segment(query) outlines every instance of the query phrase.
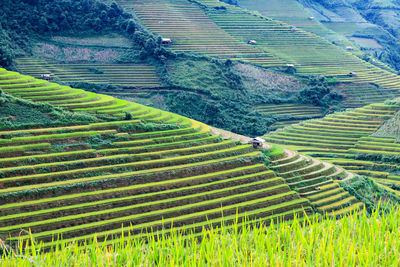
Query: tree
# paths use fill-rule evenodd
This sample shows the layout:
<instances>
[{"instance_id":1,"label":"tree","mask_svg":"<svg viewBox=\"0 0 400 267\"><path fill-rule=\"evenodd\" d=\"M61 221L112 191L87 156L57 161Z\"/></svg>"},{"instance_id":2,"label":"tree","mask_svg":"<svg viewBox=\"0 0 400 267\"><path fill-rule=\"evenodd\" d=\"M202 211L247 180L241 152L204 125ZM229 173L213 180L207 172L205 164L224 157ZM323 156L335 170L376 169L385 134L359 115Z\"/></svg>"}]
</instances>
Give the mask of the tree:
<instances>
[{"instance_id":1,"label":"tree","mask_svg":"<svg viewBox=\"0 0 400 267\"><path fill-rule=\"evenodd\" d=\"M136 27L136 26L133 20L129 20L129 21L126 27L126 32L131 35L135 33Z\"/></svg>"},{"instance_id":2,"label":"tree","mask_svg":"<svg viewBox=\"0 0 400 267\"><path fill-rule=\"evenodd\" d=\"M155 43L153 38L148 38L145 43L144 47L149 54L153 54L155 49Z\"/></svg>"},{"instance_id":3,"label":"tree","mask_svg":"<svg viewBox=\"0 0 400 267\"><path fill-rule=\"evenodd\" d=\"M3 36L5 35L1 35L0 38L0 65L3 67L7 67L11 66L14 58L14 55L11 49L7 44L5 39L3 39Z\"/></svg>"},{"instance_id":4,"label":"tree","mask_svg":"<svg viewBox=\"0 0 400 267\"><path fill-rule=\"evenodd\" d=\"M39 21L39 31L44 32L46 32L47 31L49 27L47 18L44 16L42 16Z\"/></svg>"}]
</instances>

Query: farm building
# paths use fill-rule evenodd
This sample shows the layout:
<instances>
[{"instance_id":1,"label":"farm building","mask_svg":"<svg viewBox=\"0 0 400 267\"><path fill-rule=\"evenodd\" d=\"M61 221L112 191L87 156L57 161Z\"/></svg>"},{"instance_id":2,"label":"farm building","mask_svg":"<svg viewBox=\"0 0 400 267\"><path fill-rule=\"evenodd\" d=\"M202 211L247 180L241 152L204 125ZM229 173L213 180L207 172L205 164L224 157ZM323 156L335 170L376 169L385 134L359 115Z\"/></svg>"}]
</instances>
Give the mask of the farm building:
<instances>
[{"instance_id":1,"label":"farm building","mask_svg":"<svg viewBox=\"0 0 400 267\"><path fill-rule=\"evenodd\" d=\"M40 78L46 80L50 80L51 78L51 74L42 74L41 73Z\"/></svg>"},{"instance_id":2,"label":"farm building","mask_svg":"<svg viewBox=\"0 0 400 267\"><path fill-rule=\"evenodd\" d=\"M291 27L290 31L294 32L298 30L297 29L296 27Z\"/></svg>"},{"instance_id":3,"label":"farm building","mask_svg":"<svg viewBox=\"0 0 400 267\"><path fill-rule=\"evenodd\" d=\"M346 50L351 51L355 49L351 46L348 46L347 45Z\"/></svg>"},{"instance_id":4,"label":"farm building","mask_svg":"<svg viewBox=\"0 0 400 267\"><path fill-rule=\"evenodd\" d=\"M162 38L161 44L163 45L167 45L172 43L172 40L169 38Z\"/></svg>"},{"instance_id":5,"label":"farm building","mask_svg":"<svg viewBox=\"0 0 400 267\"><path fill-rule=\"evenodd\" d=\"M254 148L262 148L264 143L265 143L265 140L260 137L256 137L249 141L249 143L253 145Z\"/></svg>"},{"instance_id":6,"label":"farm building","mask_svg":"<svg viewBox=\"0 0 400 267\"><path fill-rule=\"evenodd\" d=\"M353 72L355 71L351 72L348 74L351 78L352 77L357 76L357 72Z\"/></svg>"},{"instance_id":7,"label":"farm building","mask_svg":"<svg viewBox=\"0 0 400 267\"><path fill-rule=\"evenodd\" d=\"M249 39L248 44L255 45L257 42L254 40L250 40Z\"/></svg>"}]
</instances>

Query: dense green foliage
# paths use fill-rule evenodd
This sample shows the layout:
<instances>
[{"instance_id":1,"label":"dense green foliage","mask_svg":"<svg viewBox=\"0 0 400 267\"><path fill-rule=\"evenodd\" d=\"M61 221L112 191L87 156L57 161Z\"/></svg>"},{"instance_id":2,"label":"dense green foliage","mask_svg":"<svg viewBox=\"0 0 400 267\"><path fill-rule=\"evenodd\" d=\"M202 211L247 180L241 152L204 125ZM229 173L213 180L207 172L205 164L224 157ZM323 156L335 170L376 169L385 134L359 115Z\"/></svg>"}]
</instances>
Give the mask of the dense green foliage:
<instances>
[{"instance_id":1,"label":"dense green foliage","mask_svg":"<svg viewBox=\"0 0 400 267\"><path fill-rule=\"evenodd\" d=\"M36 0L14 1L6 0L2 2L0 20L0 65L7 67L11 65L15 52L31 51L31 39L37 35L44 36L56 33L64 32L68 32L72 34L81 34L82 32L93 33L97 33L100 31L126 31L132 33L134 27L131 21L131 15L122 12L118 5L114 3L109 6L103 3L96 1L83 0L75 1L70 0L66 1Z\"/></svg>"},{"instance_id":2,"label":"dense green foliage","mask_svg":"<svg viewBox=\"0 0 400 267\"><path fill-rule=\"evenodd\" d=\"M268 130L268 126L274 122L273 117L262 115L253 111L252 106L262 102L270 100L270 95L258 96L254 94L243 85L242 78L233 72L230 61L221 61L212 59L205 57L198 57L182 56L175 59L169 60L165 67L165 77L166 83L173 87L181 88L186 90L174 91L168 92L165 102L167 107L172 111L195 119L214 126L238 133L253 136L260 135L264 133Z\"/></svg>"},{"instance_id":3,"label":"dense green foliage","mask_svg":"<svg viewBox=\"0 0 400 267\"><path fill-rule=\"evenodd\" d=\"M397 266L400 247L396 245L400 237L400 216L397 207L393 207L385 215L375 210L371 216L362 215L358 216L354 214L339 220L332 218L326 218L314 217L301 221L297 219L290 223L285 222L267 227L260 223L248 223L245 227L240 222L230 226L225 225L207 230L198 235L194 234L184 235L179 231L151 233L144 234L145 239L135 236L125 236L113 244L94 241L81 247L75 243L68 245L61 245L60 249L45 253L37 250L42 246L38 244L24 251L8 249L9 254L3 256L0 262L8 266L80 266L260 266Z\"/></svg>"},{"instance_id":4,"label":"dense green foliage","mask_svg":"<svg viewBox=\"0 0 400 267\"><path fill-rule=\"evenodd\" d=\"M373 181L373 180L365 176L359 176L342 182L340 183L342 187L352 195L365 204L368 212L372 213L374 209L381 208L383 212L387 212L395 205L400 202L400 197L396 196L395 194L384 189ZM382 199L385 203L385 205L381 205Z\"/></svg>"},{"instance_id":5,"label":"dense green foliage","mask_svg":"<svg viewBox=\"0 0 400 267\"><path fill-rule=\"evenodd\" d=\"M326 110L330 108L337 108L337 105L339 105L341 100L343 100L343 96L331 90L331 88L328 83L326 78L322 77L310 77L308 80L308 86L299 92L296 100L304 104L311 104L322 107Z\"/></svg>"}]
</instances>

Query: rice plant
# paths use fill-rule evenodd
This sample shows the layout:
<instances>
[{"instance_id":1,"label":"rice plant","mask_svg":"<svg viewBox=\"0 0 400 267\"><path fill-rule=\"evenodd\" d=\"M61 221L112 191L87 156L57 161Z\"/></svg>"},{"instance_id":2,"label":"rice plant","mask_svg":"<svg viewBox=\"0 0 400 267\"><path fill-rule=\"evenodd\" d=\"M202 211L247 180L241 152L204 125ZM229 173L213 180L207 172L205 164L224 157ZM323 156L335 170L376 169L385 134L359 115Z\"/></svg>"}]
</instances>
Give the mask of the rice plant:
<instances>
[{"instance_id":1,"label":"rice plant","mask_svg":"<svg viewBox=\"0 0 400 267\"><path fill-rule=\"evenodd\" d=\"M370 216L365 213L358 215L354 213L341 219L314 217L306 217L300 220L296 218L290 222L284 221L278 224L272 222L268 227L261 222L237 222L232 225L222 225L218 227L205 227L202 232L196 234L192 231L184 233L175 229L170 231L151 232L136 236L126 235L112 242L100 242L95 239L82 245L75 243L64 243L60 240L53 242L54 247L48 252L42 251L42 245L34 243L29 247L21 242L19 247L2 256L0 266L398 266L400 262L399 256L400 250L400 215L397 207L393 207L387 214L382 214L378 211L374 211Z\"/></svg>"}]
</instances>

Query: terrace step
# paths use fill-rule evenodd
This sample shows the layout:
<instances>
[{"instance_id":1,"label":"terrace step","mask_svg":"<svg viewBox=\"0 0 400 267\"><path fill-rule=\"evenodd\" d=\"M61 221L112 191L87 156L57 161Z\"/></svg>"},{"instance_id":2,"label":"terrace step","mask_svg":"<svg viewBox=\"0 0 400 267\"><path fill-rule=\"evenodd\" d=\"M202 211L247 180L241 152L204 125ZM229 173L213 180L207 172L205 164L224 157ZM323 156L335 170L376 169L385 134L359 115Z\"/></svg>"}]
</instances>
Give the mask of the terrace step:
<instances>
[{"instance_id":1,"label":"terrace step","mask_svg":"<svg viewBox=\"0 0 400 267\"><path fill-rule=\"evenodd\" d=\"M298 158L293 161L285 163L284 163L280 165L271 166L272 169L276 171L281 175L284 175L285 171L288 172L292 171L291 170L300 168L304 166L308 163L309 159L306 156L300 155Z\"/></svg>"},{"instance_id":2,"label":"terrace step","mask_svg":"<svg viewBox=\"0 0 400 267\"><path fill-rule=\"evenodd\" d=\"M309 207L304 205L299 208L299 203L304 203L304 199L301 199L285 203L285 206L281 205L277 205L266 208L257 209L247 212L228 216L224 216L224 221L228 224L236 220L241 221L239 225L245 222L244 217L251 218L258 218L255 216L260 215L259 219L268 225L273 220L276 224L280 220L293 218L294 214L296 214L297 218L302 218L306 214L311 217L312 211ZM211 225L216 226L220 225L222 219L218 218L208 219L208 220L181 226L176 226L173 228L179 231L195 230L195 232L201 231ZM103 232L93 235L93 234L82 236L78 238L64 239L59 244L66 244L72 242L82 243L86 240L93 239L94 236L100 241L104 240L106 236L112 235L117 236L122 235L121 230L115 230L111 231ZM162 226L164 230L167 234L169 230L168 226L172 225L173 221L169 219L156 222L155 223L158 227ZM149 224L140 224L132 227L134 232L137 229L146 229ZM43 248L50 248L55 245L50 242L44 244ZM180 220L188 217L192 217L194 215L184 215L179 217ZM129 230L125 230L123 235L127 236ZM112 241L108 241L107 244L111 244ZM285 210L292 210L289 212L285 212ZM144 236L139 234L137 236Z\"/></svg>"},{"instance_id":3,"label":"terrace step","mask_svg":"<svg viewBox=\"0 0 400 267\"><path fill-rule=\"evenodd\" d=\"M335 167L332 165L328 163L324 162L322 162L323 167L317 170L301 175L291 178L287 178L286 181L290 183L301 180L305 180L319 177L323 176L328 177L330 176L327 176L335 171Z\"/></svg>"},{"instance_id":4,"label":"terrace step","mask_svg":"<svg viewBox=\"0 0 400 267\"><path fill-rule=\"evenodd\" d=\"M107 189L90 192L79 193L30 201L25 201L2 205L0 210L0 214L4 219L17 217L24 212L32 212L32 214L40 214L46 210L60 211L70 206L79 205L83 207L99 201L114 201L124 200L135 195L151 194L149 196L160 194L168 194L173 191L189 190L206 186L214 186L239 182L243 183L243 179L249 182L253 182L258 181L260 176L264 179L271 179L276 177L274 172L266 169L265 165L261 163L260 164L246 165L238 166L234 168L211 172L194 176L185 176L157 182L151 182L143 184L120 187L112 189ZM284 179L278 178L275 184L282 184ZM164 190L159 192L159 188Z\"/></svg>"},{"instance_id":5,"label":"terrace step","mask_svg":"<svg viewBox=\"0 0 400 267\"><path fill-rule=\"evenodd\" d=\"M74 180L78 180L88 176L92 178L101 177L104 172L111 171L118 172L122 174L132 172L139 172L145 170L154 170L173 166L189 164L195 162L213 160L238 155L244 155L251 151L249 146L245 145L225 149L221 149L214 151L181 156L170 157L166 159L149 160L144 160L126 163L93 167L85 167L79 169L55 172L21 176L10 178L2 178L1 180L3 187L0 191L0 194L8 191L15 187L20 189L35 185L56 183L62 181L72 182Z\"/></svg>"},{"instance_id":6,"label":"terrace step","mask_svg":"<svg viewBox=\"0 0 400 267\"><path fill-rule=\"evenodd\" d=\"M284 148L284 153L285 151L286 155L285 157L271 162L271 165L275 167L276 166L282 165L287 163L292 162L298 159L300 156L301 155L296 152L291 150L285 149Z\"/></svg>"},{"instance_id":7,"label":"terrace step","mask_svg":"<svg viewBox=\"0 0 400 267\"><path fill-rule=\"evenodd\" d=\"M314 158L311 158L307 156L304 156L307 163L307 165L300 166L300 168L293 168L290 170L286 172L279 172L280 175L286 179L292 178L310 173L320 169L323 168L323 163L320 161Z\"/></svg>"},{"instance_id":8,"label":"terrace step","mask_svg":"<svg viewBox=\"0 0 400 267\"><path fill-rule=\"evenodd\" d=\"M351 213L355 212L358 214L361 212L363 207L365 207L363 203L361 202L357 202L353 204L352 204L349 206L348 207L333 211L327 214L327 216L333 217L333 216L337 217L341 217Z\"/></svg>"},{"instance_id":9,"label":"terrace step","mask_svg":"<svg viewBox=\"0 0 400 267\"><path fill-rule=\"evenodd\" d=\"M346 191L342 190L342 192L336 192L336 194L335 195L327 196L325 198L317 200L315 200L311 203L314 205L318 208L319 207L326 206L339 201L344 198L349 196L349 193Z\"/></svg>"},{"instance_id":10,"label":"terrace step","mask_svg":"<svg viewBox=\"0 0 400 267\"><path fill-rule=\"evenodd\" d=\"M309 192L312 193L316 192L316 188L321 188L324 186L325 186L333 184L331 179L328 179L326 180L309 185L308 185L301 187L296 188L296 191L300 193L301 194L305 194ZM318 192L320 192L319 189Z\"/></svg>"},{"instance_id":11,"label":"terrace step","mask_svg":"<svg viewBox=\"0 0 400 267\"><path fill-rule=\"evenodd\" d=\"M40 241L49 242L55 237L60 234L65 238L70 238L80 236L82 229L86 235L102 231L112 231L120 228L122 224L129 225L129 223L136 225L146 223L148 227L153 226L153 229L157 229L155 222L162 220L166 221L168 224L168 219L174 219L174 225L181 225L182 221L188 224L198 221L191 216L199 217L200 215L201 220L212 219L216 217L220 217L221 211L226 216L246 211L250 211L268 205L272 206L283 202L287 202L296 199L296 193L284 193L277 195L259 198L257 197L250 201L228 204L228 201L233 200L235 196L226 197L225 200L227 204L221 208L221 200L203 201L193 204L184 205L167 209L141 213L140 215L130 216L132 215L102 221L93 223L88 223L83 225L69 226L58 230L44 231L33 235L34 238ZM200 212L196 212L195 209L207 210L207 217ZM180 219L179 216L175 216L175 214L186 214L182 217L189 217L184 219ZM211 206L214 201L215 205L215 209ZM9 237L8 241L12 241L13 239ZM210 209L206 209L206 207L210 207Z\"/></svg>"},{"instance_id":12,"label":"terrace step","mask_svg":"<svg viewBox=\"0 0 400 267\"><path fill-rule=\"evenodd\" d=\"M339 210L351 205L353 203L357 202L357 200L354 196L350 196L345 198L340 201L334 202L334 203L322 206L319 207L319 211L325 213L330 213L336 210Z\"/></svg>"},{"instance_id":13,"label":"terrace step","mask_svg":"<svg viewBox=\"0 0 400 267\"><path fill-rule=\"evenodd\" d=\"M312 195L308 194L307 198L312 202L314 203L317 201L333 196L344 191L343 188L339 187L333 187L333 189L332 190L329 186L328 188L321 189L314 192L319 192Z\"/></svg>"},{"instance_id":14,"label":"terrace step","mask_svg":"<svg viewBox=\"0 0 400 267\"><path fill-rule=\"evenodd\" d=\"M299 194L304 197L310 198L310 199L314 197L314 196L327 191L333 190L339 188L340 188L338 184L339 183L329 183L329 184L321 186L320 185L318 190L316 190L310 191Z\"/></svg>"},{"instance_id":15,"label":"terrace step","mask_svg":"<svg viewBox=\"0 0 400 267\"><path fill-rule=\"evenodd\" d=\"M286 184L282 184L273 186L267 181L262 180L257 182L229 187L182 196L173 197L160 200L155 197L153 201L149 201L138 199L135 201L128 202L122 206L118 207L111 206L102 208L94 206L94 209L86 208L87 210L78 214L70 214L69 216L59 217L56 221L50 217L44 216L37 217L38 220L27 222L20 220L19 224L15 224L15 220L11 221L4 220L4 224L9 226L4 227L0 227L0 233L6 233L17 234L28 226L33 233L58 229L66 224L73 226L80 225L122 217L135 214L140 215L146 212L164 211L169 210L173 211L173 208L181 209L181 206L185 205L188 207L193 203L200 204L207 202L216 204L220 206L227 202L223 199L229 199L230 203L241 202L244 200L248 201L263 197L279 195L290 191ZM163 214L167 219L167 212Z\"/></svg>"}]
</instances>

